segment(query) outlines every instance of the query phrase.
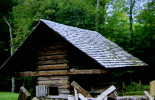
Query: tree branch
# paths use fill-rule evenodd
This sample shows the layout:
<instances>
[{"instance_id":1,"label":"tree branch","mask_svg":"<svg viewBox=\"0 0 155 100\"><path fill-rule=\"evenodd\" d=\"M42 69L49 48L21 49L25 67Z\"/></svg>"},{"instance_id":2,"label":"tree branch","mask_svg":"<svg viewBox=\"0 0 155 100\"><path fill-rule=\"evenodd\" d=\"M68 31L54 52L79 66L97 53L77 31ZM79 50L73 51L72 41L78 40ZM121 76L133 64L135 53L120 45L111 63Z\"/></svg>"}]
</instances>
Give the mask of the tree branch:
<instances>
[{"instance_id":1,"label":"tree branch","mask_svg":"<svg viewBox=\"0 0 155 100\"><path fill-rule=\"evenodd\" d=\"M3 16L3 18L5 22L8 26L9 28L10 40L10 53L12 57L13 51L13 40L12 33L12 29L11 25L5 16Z\"/></svg>"}]
</instances>

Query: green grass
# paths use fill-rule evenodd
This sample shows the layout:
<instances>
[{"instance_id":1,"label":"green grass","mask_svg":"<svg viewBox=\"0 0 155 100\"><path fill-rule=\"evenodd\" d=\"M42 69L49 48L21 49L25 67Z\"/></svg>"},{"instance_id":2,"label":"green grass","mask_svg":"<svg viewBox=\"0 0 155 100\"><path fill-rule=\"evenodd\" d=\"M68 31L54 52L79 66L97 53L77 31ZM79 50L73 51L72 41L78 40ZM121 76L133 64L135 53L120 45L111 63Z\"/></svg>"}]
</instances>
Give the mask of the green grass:
<instances>
[{"instance_id":1,"label":"green grass","mask_svg":"<svg viewBox=\"0 0 155 100\"><path fill-rule=\"evenodd\" d=\"M18 94L17 93L5 92L0 92L0 100L18 100Z\"/></svg>"}]
</instances>

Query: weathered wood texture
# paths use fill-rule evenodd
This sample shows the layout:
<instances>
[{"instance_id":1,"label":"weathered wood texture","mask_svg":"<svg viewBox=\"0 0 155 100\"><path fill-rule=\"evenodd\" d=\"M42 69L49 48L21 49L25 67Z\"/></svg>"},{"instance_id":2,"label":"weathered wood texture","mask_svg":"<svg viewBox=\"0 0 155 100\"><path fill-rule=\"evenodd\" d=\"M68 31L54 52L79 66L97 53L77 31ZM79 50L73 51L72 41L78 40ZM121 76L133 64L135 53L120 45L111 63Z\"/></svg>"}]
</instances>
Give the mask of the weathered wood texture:
<instances>
[{"instance_id":1,"label":"weathered wood texture","mask_svg":"<svg viewBox=\"0 0 155 100\"><path fill-rule=\"evenodd\" d=\"M68 64L68 60L66 58L66 48L67 48L65 44L66 43L58 42L53 42L49 44L48 42L48 45L46 44L38 50L37 56L37 60L36 65L37 65L35 69L41 71L47 70L51 71L49 70L53 70L58 69L56 70L63 69L67 69L68 67L67 62Z\"/></svg>"},{"instance_id":2,"label":"weathered wood texture","mask_svg":"<svg viewBox=\"0 0 155 100\"><path fill-rule=\"evenodd\" d=\"M153 98L147 91L144 91L145 96L147 99L148 100L154 100L154 96Z\"/></svg>"},{"instance_id":3,"label":"weathered wood texture","mask_svg":"<svg viewBox=\"0 0 155 100\"><path fill-rule=\"evenodd\" d=\"M81 93L86 97L92 97L90 93L80 86L77 82L73 81L71 84L71 86L73 86L77 91Z\"/></svg>"},{"instance_id":4,"label":"weathered wood texture","mask_svg":"<svg viewBox=\"0 0 155 100\"><path fill-rule=\"evenodd\" d=\"M32 95L26 90L28 89L26 89L22 86L20 89L18 100L28 100L28 98Z\"/></svg>"},{"instance_id":5,"label":"weathered wood texture","mask_svg":"<svg viewBox=\"0 0 155 100\"><path fill-rule=\"evenodd\" d=\"M38 81L38 84L42 84L53 85L58 84L56 85L63 84L64 85L69 84L68 81L69 80L50 80L46 81Z\"/></svg>"},{"instance_id":6,"label":"weathered wood texture","mask_svg":"<svg viewBox=\"0 0 155 100\"><path fill-rule=\"evenodd\" d=\"M98 96L97 96L96 100L105 100L108 96L110 94L116 90L116 87L112 85L113 86L111 86L103 92Z\"/></svg>"},{"instance_id":7,"label":"weathered wood texture","mask_svg":"<svg viewBox=\"0 0 155 100\"><path fill-rule=\"evenodd\" d=\"M78 100L78 92L76 88L74 88L74 90L75 100Z\"/></svg>"},{"instance_id":8,"label":"weathered wood texture","mask_svg":"<svg viewBox=\"0 0 155 100\"><path fill-rule=\"evenodd\" d=\"M36 97L33 97L32 100L40 100Z\"/></svg>"},{"instance_id":9,"label":"weathered wood texture","mask_svg":"<svg viewBox=\"0 0 155 100\"><path fill-rule=\"evenodd\" d=\"M68 95L64 94L59 94L61 95L53 96L47 96L47 100L65 100L63 99L67 100L68 99Z\"/></svg>"},{"instance_id":10,"label":"weathered wood texture","mask_svg":"<svg viewBox=\"0 0 155 100\"><path fill-rule=\"evenodd\" d=\"M150 94L151 96L155 96L155 80L153 81L151 81L150 84Z\"/></svg>"},{"instance_id":11,"label":"weathered wood texture","mask_svg":"<svg viewBox=\"0 0 155 100\"><path fill-rule=\"evenodd\" d=\"M42 70L55 69L66 69L70 67L66 64L56 64L54 65L47 65L37 66L37 70Z\"/></svg>"},{"instance_id":12,"label":"weathered wood texture","mask_svg":"<svg viewBox=\"0 0 155 100\"><path fill-rule=\"evenodd\" d=\"M58 54L60 55L54 55L42 56L38 57L38 60L44 61L44 60L57 59L65 59L66 57L65 53L64 55L60 54L62 55Z\"/></svg>"},{"instance_id":13,"label":"weathered wood texture","mask_svg":"<svg viewBox=\"0 0 155 100\"><path fill-rule=\"evenodd\" d=\"M44 56L57 55L65 55L67 51L65 50L51 50L53 51L49 51L43 52L45 51L40 51L38 54L39 58L40 56Z\"/></svg>"},{"instance_id":14,"label":"weathered wood texture","mask_svg":"<svg viewBox=\"0 0 155 100\"><path fill-rule=\"evenodd\" d=\"M45 85L37 85L36 88L36 97L43 97L47 96L49 91L47 86Z\"/></svg>"},{"instance_id":15,"label":"weathered wood texture","mask_svg":"<svg viewBox=\"0 0 155 100\"><path fill-rule=\"evenodd\" d=\"M71 100L75 100L74 96L72 95L68 95L68 98L66 99Z\"/></svg>"},{"instance_id":16,"label":"weathered wood texture","mask_svg":"<svg viewBox=\"0 0 155 100\"><path fill-rule=\"evenodd\" d=\"M59 75L69 75L68 73L69 65L68 67L68 62L69 62L67 58L67 47L66 43L59 42L55 42L40 49L40 51L38 51L38 55L36 65L39 65L37 66L36 67L37 72L27 72L23 74L33 76L46 76L44 77L40 77L37 79L37 83L39 86L44 85L48 86L49 91L48 95L52 95L54 94L50 94L50 90L56 88L58 92L59 96L61 94L69 94L70 92L69 87L70 89L69 77L65 76L56 76ZM45 96L42 93L40 94L43 96ZM53 77L48 77L51 76Z\"/></svg>"},{"instance_id":17,"label":"weathered wood texture","mask_svg":"<svg viewBox=\"0 0 155 100\"><path fill-rule=\"evenodd\" d=\"M100 69L89 69L91 70L87 69L89 70L83 69L85 70L62 70L48 71L38 71L32 72L30 71L26 72L22 72L16 73L16 76L45 76L60 75L78 75L93 74L106 74L107 72L107 71Z\"/></svg>"},{"instance_id":18,"label":"weathered wood texture","mask_svg":"<svg viewBox=\"0 0 155 100\"><path fill-rule=\"evenodd\" d=\"M68 60L64 59L55 59L57 60L52 60L40 61L37 62L37 65L47 65L52 64L50 65L57 64L64 64L68 63Z\"/></svg>"},{"instance_id":19,"label":"weathered wood texture","mask_svg":"<svg viewBox=\"0 0 155 100\"><path fill-rule=\"evenodd\" d=\"M69 80L69 77L67 76L51 76L47 77L38 77L37 80L40 81L55 80Z\"/></svg>"},{"instance_id":20,"label":"weathered wood texture","mask_svg":"<svg viewBox=\"0 0 155 100\"><path fill-rule=\"evenodd\" d=\"M69 77L67 76L52 76L54 77L51 76L49 77L38 77L37 82L38 85L45 85L49 87L49 88L52 87L57 87L58 88L58 92L59 96L61 94L69 94L70 92L69 88L70 90L70 86ZM51 94L47 93L50 95L53 95Z\"/></svg>"}]
</instances>

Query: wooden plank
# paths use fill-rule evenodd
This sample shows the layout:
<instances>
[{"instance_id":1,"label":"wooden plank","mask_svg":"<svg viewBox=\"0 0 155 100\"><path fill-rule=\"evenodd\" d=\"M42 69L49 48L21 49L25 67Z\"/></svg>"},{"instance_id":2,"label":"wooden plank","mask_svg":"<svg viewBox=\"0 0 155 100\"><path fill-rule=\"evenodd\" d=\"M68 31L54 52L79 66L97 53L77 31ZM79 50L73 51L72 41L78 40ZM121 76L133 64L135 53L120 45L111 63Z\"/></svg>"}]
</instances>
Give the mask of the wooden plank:
<instances>
[{"instance_id":1,"label":"wooden plank","mask_svg":"<svg viewBox=\"0 0 155 100\"><path fill-rule=\"evenodd\" d=\"M56 96L52 96L50 95L45 98L52 99L67 99L68 98L68 94L61 94Z\"/></svg>"},{"instance_id":2,"label":"wooden plank","mask_svg":"<svg viewBox=\"0 0 155 100\"><path fill-rule=\"evenodd\" d=\"M35 70L42 70L55 69L65 69L69 68L68 64L57 64L53 65L45 65L37 66L37 69Z\"/></svg>"},{"instance_id":3,"label":"wooden plank","mask_svg":"<svg viewBox=\"0 0 155 100\"><path fill-rule=\"evenodd\" d=\"M75 89L86 97L92 97L90 93L80 86L77 82L74 81L71 83L71 87L72 85Z\"/></svg>"},{"instance_id":4,"label":"wooden plank","mask_svg":"<svg viewBox=\"0 0 155 100\"><path fill-rule=\"evenodd\" d=\"M116 87L112 85L113 86L111 86L103 92L98 96L97 96L96 100L104 100L102 99L107 98L107 96L116 90Z\"/></svg>"},{"instance_id":5,"label":"wooden plank","mask_svg":"<svg viewBox=\"0 0 155 100\"><path fill-rule=\"evenodd\" d=\"M150 95L155 97L155 80L154 80L150 82Z\"/></svg>"},{"instance_id":6,"label":"wooden plank","mask_svg":"<svg viewBox=\"0 0 155 100\"><path fill-rule=\"evenodd\" d=\"M80 100L89 100L85 97L80 93L78 93L78 98L79 96Z\"/></svg>"},{"instance_id":7,"label":"wooden plank","mask_svg":"<svg viewBox=\"0 0 155 100\"><path fill-rule=\"evenodd\" d=\"M107 71L100 69L92 69L88 70L84 69L86 70L57 70L53 71L55 70L51 71L40 71L30 72L32 71L22 72L16 73L16 76L45 76L60 75L78 75L93 74L106 74L107 72Z\"/></svg>"},{"instance_id":8,"label":"wooden plank","mask_svg":"<svg viewBox=\"0 0 155 100\"><path fill-rule=\"evenodd\" d=\"M52 85L53 87L64 88L68 88L69 90L70 86L69 84L62 84L64 85L60 84L52 84ZM46 85L50 87L51 85L51 84L43 83L38 83L38 85Z\"/></svg>"},{"instance_id":9,"label":"wooden plank","mask_svg":"<svg viewBox=\"0 0 155 100\"><path fill-rule=\"evenodd\" d=\"M11 79L11 88L12 86L11 91L11 92L15 92L15 78L13 76Z\"/></svg>"},{"instance_id":10,"label":"wooden plank","mask_svg":"<svg viewBox=\"0 0 155 100\"><path fill-rule=\"evenodd\" d=\"M39 77L36 79L40 81L53 80L69 80L69 76L52 76L50 77Z\"/></svg>"},{"instance_id":11,"label":"wooden plank","mask_svg":"<svg viewBox=\"0 0 155 100\"><path fill-rule=\"evenodd\" d=\"M50 85L55 84L63 84L61 85L65 84L69 84L69 81L67 80L56 80L54 81L50 80L48 81L39 81L36 83L41 84L52 84Z\"/></svg>"},{"instance_id":12,"label":"wooden plank","mask_svg":"<svg viewBox=\"0 0 155 100\"><path fill-rule=\"evenodd\" d=\"M78 92L76 88L74 88L74 90L75 100L78 100Z\"/></svg>"},{"instance_id":13,"label":"wooden plank","mask_svg":"<svg viewBox=\"0 0 155 100\"><path fill-rule=\"evenodd\" d=\"M94 98L89 98L85 97L80 93L78 93L78 98L79 96L80 100L97 100Z\"/></svg>"},{"instance_id":14,"label":"wooden plank","mask_svg":"<svg viewBox=\"0 0 155 100\"><path fill-rule=\"evenodd\" d=\"M68 71L66 70L58 70L54 71L40 71L30 72L32 71L24 72L20 72L15 75L19 76L45 76L58 75L67 75L68 73Z\"/></svg>"},{"instance_id":15,"label":"wooden plank","mask_svg":"<svg viewBox=\"0 0 155 100\"><path fill-rule=\"evenodd\" d=\"M33 97L32 100L40 100L36 97Z\"/></svg>"},{"instance_id":16,"label":"wooden plank","mask_svg":"<svg viewBox=\"0 0 155 100\"><path fill-rule=\"evenodd\" d=\"M48 52L42 51L38 52L38 56L42 56L55 55L64 55L68 52L65 50L53 50L51 51L46 51Z\"/></svg>"},{"instance_id":17,"label":"wooden plank","mask_svg":"<svg viewBox=\"0 0 155 100\"><path fill-rule=\"evenodd\" d=\"M46 56L38 56L37 60L38 59L40 61L50 60L57 59L65 59L66 57L66 55L50 55Z\"/></svg>"},{"instance_id":18,"label":"wooden plank","mask_svg":"<svg viewBox=\"0 0 155 100\"><path fill-rule=\"evenodd\" d=\"M82 70L71 69L69 74L74 75L81 74L85 74L83 75L88 74L104 74L108 72L102 69L80 69Z\"/></svg>"},{"instance_id":19,"label":"wooden plank","mask_svg":"<svg viewBox=\"0 0 155 100\"><path fill-rule=\"evenodd\" d=\"M75 100L73 95L68 95L68 99L66 100Z\"/></svg>"},{"instance_id":20,"label":"wooden plank","mask_svg":"<svg viewBox=\"0 0 155 100\"><path fill-rule=\"evenodd\" d=\"M18 100L26 100L32 95L27 91L28 90L23 87L23 86L20 88L20 92L19 95Z\"/></svg>"},{"instance_id":21,"label":"wooden plank","mask_svg":"<svg viewBox=\"0 0 155 100\"><path fill-rule=\"evenodd\" d=\"M59 59L55 60L51 60L43 61L39 61L38 60L37 65L43 65L56 64L64 64L68 63L68 60L64 59Z\"/></svg>"},{"instance_id":22,"label":"wooden plank","mask_svg":"<svg viewBox=\"0 0 155 100\"><path fill-rule=\"evenodd\" d=\"M69 94L70 92L70 90L68 89L62 88L58 88L59 95L60 94Z\"/></svg>"},{"instance_id":23,"label":"wooden plank","mask_svg":"<svg viewBox=\"0 0 155 100\"><path fill-rule=\"evenodd\" d=\"M58 44L54 45L51 45L46 48L48 50L63 49L67 49L67 45L63 44Z\"/></svg>"},{"instance_id":24,"label":"wooden plank","mask_svg":"<svg viewBox=\"0 0 155 100\"><path fill-rule=\"evenodd\" d=\"M43 97L48 95L48 86L44 85L37 85L36 88L36 97Z\"/></svg>"},{"instance_id":25,"label":"wooden plank","mask_svg":"<svg viewBox=\"0 0 155 100\"><path fill-rule=\"evenodd\" d=\"M147 99L150 100L154 100L154 96L153 98L147 91L144 91L144 93Z\"/></svg>"}]
</instances>

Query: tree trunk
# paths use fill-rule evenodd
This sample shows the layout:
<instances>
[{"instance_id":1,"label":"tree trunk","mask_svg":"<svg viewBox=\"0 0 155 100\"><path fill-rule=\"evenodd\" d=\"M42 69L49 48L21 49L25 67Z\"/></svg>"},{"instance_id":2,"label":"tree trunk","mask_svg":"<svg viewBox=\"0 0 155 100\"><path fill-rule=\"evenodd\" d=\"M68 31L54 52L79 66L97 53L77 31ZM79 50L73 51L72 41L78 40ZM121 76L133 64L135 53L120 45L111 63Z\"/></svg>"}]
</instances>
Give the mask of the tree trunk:
<instances>
[{"instance_id":1,"label":"tree trunk","mask_svg":"<svg viewBox=\"0 0 155 100\"><path fill-rule=\"evenodd\" d=\"M133 34L133 9L135 4L135 0L130 0L130 7L129 12L129 16L130 28L129 26L130 34L130 40L132 41L130 41L132 45L133 40L132 42Z\"/></svg>"},{"instance_id":2,"label":"tree trunk","mask_svg":"<svg viewBox=\"0 0 155 100\"><path fill-rule=\"evenodd\" d=\"M3 18L6 24L7 24L9 28L10 40L10 54L12 57L13 51L13 42L12 38L13 40L12 33L12 28L6 17L4 16Z\"/></svg>"},{"instance_id":3,"label":"tree trunk","mask_svg":"<svg viewBox=\"0 0 155 100\"><path fill-rule=\"evenodd\" d=\"M9 27L10 41L10 54L12 57L13 53L13 47L12 34L12 28L6 17L4 16L3 18L5 22L8 26ZM11 87L11 92L15 92L15 78L13 76L11 79L12 89Z\"/></svg>"},{"instance_id":4,"label":"tree trunk","mask_svg":"<svg viewBox=\"0 0 155 100\"><path fill-rule=\"evenodd\" d=\"M12 85L11 92L15 92L15 78L13 77L12 76L11 81Z\"/></svg>"},{"instance_id":5,"label":"tree trunk","mask_svg":"<svg viewBox=\"0 0 155 100\"><path fill-rule=\"evenodd\" d=\"M97 0L96 3L96 19L95 17L96 25L96 31L98 31L99 18L99 12L100 0Z\"/></svg>"}]
</instances>

